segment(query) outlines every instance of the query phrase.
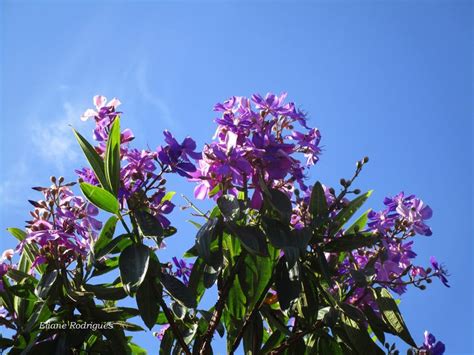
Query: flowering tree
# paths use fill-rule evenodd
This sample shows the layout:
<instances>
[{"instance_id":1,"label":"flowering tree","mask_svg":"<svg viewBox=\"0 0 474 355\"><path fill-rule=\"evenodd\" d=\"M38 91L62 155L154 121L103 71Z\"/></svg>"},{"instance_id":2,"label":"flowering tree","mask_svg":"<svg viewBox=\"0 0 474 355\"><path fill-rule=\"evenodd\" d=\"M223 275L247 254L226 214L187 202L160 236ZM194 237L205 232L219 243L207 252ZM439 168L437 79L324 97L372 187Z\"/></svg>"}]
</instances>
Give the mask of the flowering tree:
<instances>
[{"instance_id":1,"label":"flowering tree","mask_svg":"<svg viewBox=\"0 0 474 355\"><path fill-rule=\"evenodd\" d=\"M0 347L13 353L145 353L125 332L144 330L128 320L139 315L145 326L158 332L160 354L211 354L214 336L226 337L228 353L268 354L397 354L396 345L386 342L386 333L396 336L411 347L409 352L419 354L443 354L445 346L426 331L423 344L417 345L403 319L395 300L411 287L423 290L436 277L449 288L445 270L432 256L430 268L414 265L413 237L433 234L426 222L433 215L430 207L414 195L400 194L384 199L385 210L357 213L371 194L352 187L369 158L358 161L353 177L340 180L340 192L319 182L309 185L306 178L307 170L318 162L321 151L319 129L308 127L305 114L292 103L284 103L286 94L232 98L213 107L219 114L215 138L199 152L193 139L189 137L180 142L168 131L164 132L164 144L155 150L132 148L133 132L120 127L119 100L94 97L95 110L86 110L81 120L95 120L94 146L75 130L75 136L90 166L76 170L79 185L52 177L50 187L34 187L43 197L30 201L33 207L26 229L8 228L9 232L20 241L17 248L4 251L0 265L0 325L10 329L11 338L0 337ZM166 189L166 180L177 175L195 185L196 199L213 199L217 206L204 213L192 201L187 202L195 211L197 232L195 240L182 259L174 256L170 262L162 262L160 254L166 240L178 233L167 216L174 208L173 192ZM200 308L206 289L217 288L218 298L210 309ZM123 300L132 297L137 308L123 306Z\"/></svg>"}]
</instances>

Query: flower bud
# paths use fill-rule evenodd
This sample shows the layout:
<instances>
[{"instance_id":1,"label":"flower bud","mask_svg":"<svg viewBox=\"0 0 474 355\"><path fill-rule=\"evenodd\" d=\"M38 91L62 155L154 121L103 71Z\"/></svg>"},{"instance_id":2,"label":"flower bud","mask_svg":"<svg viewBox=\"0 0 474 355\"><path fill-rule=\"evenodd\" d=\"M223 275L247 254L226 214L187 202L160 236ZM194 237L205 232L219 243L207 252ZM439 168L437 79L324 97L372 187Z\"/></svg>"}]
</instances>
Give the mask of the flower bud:
<instances>
[{"instance_id":1,"label":"flower bud","mask_svg":"<svg viewBox=\"0 0 474 355\"><path fill-rule=\"evenodd\" d=\"M367 156L363 158L363 162L364 164L368 162L369 160L369 159Z\"/></svg>"},{"instance_id":2,"label":"flower bud","mask_svg":"<svg viewBox=\"0 0 474 355\"><path fill-rule=\"evenodd\" d=\"M356 189L352 192L354 192L354 194L360 194L361 190L360 189Z\"/></svg>"},{"instance_id":3,"label":"flower bud","mask_svg":"<svg viewBox=\"0 0 474 355\"><path fill-rule=\"evenodd\" d=\"M60 176L58 180L59 184L63 183L64 181L64 177L62 176Z\"/></svg>"},{"instance_id":4,"label":"flower bud","mask_svg":"<svg viewBox=\"0 0 474 355\"><path fill-rule=\"evenodd\" d=\"M51 176L50 179L50 180L54 185L56 182L56 177L55 176Z\"/></svg>"}]
</instances>

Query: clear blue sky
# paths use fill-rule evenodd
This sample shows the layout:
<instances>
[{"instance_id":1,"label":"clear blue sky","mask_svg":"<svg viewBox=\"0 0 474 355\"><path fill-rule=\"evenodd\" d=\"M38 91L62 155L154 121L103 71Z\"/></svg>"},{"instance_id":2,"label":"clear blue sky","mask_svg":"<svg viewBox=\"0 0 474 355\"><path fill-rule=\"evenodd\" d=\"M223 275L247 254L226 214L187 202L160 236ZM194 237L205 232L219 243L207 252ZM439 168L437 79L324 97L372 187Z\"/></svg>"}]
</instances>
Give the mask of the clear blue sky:
<instances>
[{"instance_id":1,"label":"clear blue sky","mask_svg":"<svg viewBox=\"0 0 474 355\"><path fill-rule=\"evenodd\" d=\"M419 237L416 246L419 264L427 264L432 254L446 264L451 274L451 290L435 282L425 291L409 290L400 306L416 340L421 343L423 330L428 329L447 344L447 354L473 353L472 166L473 161L472 130L473 107L472 74L473 6L470 1L448 1L427 1L243 2L163 2L67 1L2 1L0 8L1 38L0 194L1 208L0 231L9 226L22 226L29 209L26 199L36 197L30 186L46 184L51 174L74 178L73 169L85 162L70 132L69 123L88 135L92 127L79 120L80 113L91 106L91 97L96 94L119 97L123 103L123 125L132 128L137 137L135 145L155 147L162 142L161 130L168 128L180 138L190 134L201 144L210 139L214 132L212 105L232 95L288 91L289 98L309 112L312 124L321 130L325 149L321 161L313 170L311 177L336 186L338 179L352 173L356 160L366 155L372 159L358 182L362 189L376 189L370 202L374 208L380 207L383 197L403 190L420 196L433 207L432 237ZM193 243L194 229L183 221L190 217L178 210L173 216L174 224L181 227L179 235L162 257L181 252ZM191 196L192 186L182 180L170 181L172 188ZM148 333L138 337L140 343L149 350L156 349L157 343ZM1 231L0 248L12 247L14 240Z\"/></svg>"}]
</instances>

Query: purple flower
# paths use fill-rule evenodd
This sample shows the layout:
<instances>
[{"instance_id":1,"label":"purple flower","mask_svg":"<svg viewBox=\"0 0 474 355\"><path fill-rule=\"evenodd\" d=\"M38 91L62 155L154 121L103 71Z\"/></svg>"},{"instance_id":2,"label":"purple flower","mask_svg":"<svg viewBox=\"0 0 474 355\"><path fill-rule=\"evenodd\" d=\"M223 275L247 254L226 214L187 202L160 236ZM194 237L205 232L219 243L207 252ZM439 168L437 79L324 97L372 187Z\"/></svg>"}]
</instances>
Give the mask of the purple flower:
<instances>
[{"instance_id":1,"label":"purple flower","mask_svg":"<svg viewBox=\"0 0 474 355\"><path fill-rule=\"evenodd\" d=\"M451 286L448 283L448 278L447 280L448 273L444 266L439 264L437 260L436 260L434 256L430 256L430 262L434 269L435 274L447 288Z\"/></svg>"},{"instance_id":2,"label":"purple flower","mask_svg":"<svg viewBox=\"0 0 474 355\"><path fill-rule=\"evenodd\" d=\"M163 337L166 331L170 326L169 324L164 324L160 329L158 332L154 333L157 338L161 341L163 340Z\"/></svg>"},{"instance_id":3,"label":"purple flower","mask_svg":"<svg viewBox=\"0 0 474 355\"><path fill-rule=\"evenodd\" d=\"M175 257L172 258L176 271L174 271L174 275L178 277L182 278L183 282L187 285L189 281L189 277L190 277L193 265L193 263L186 263L186 261L182 259L178 259Z\"/></svg>"},{"instance_id":4,"label":"purple flower","mask_svg":"<svg viewBox=\"0 0 474 355\"><path fill-rule=\"evenodd\" d=\"M421 348L419 349L426 350L427 350L429 355L440 355L444 354L445 350L445 344L440 341L436 341L436 339L434 335L427 331L425 331L424 334L424 342Z\"/></svg>"},{"instance_id":5,"label":"purple flower","mask_svg":"<svg viewBox=\"0 0 474 355\"><path fill-rule=\"evenodd\" d=\"M181 144L177 141L169 131L164 131L166 146L162 146L157 149L158 157L162 164L169 166L170 169L182 176L191 178L190 172L191 173L196 171L196 167L189 159L200 159L202 154L195 152L196 148L196 144L194 140L189 137L186 137Z\"/></svg>"}]
</instances>

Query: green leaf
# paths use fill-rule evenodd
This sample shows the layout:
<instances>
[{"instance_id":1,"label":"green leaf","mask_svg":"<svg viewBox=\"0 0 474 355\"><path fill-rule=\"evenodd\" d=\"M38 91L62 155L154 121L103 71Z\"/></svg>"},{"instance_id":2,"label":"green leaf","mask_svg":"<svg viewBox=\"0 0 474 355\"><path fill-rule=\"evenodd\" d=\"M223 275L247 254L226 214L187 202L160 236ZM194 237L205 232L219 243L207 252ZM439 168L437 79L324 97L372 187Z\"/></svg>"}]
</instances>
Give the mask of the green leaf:
<instances>
[{"instance_id":1,"label":"green leaf","mask_svg":"<svg viewBox=\"0 0 474 355\"><path fill-rule=\"evenodd\" d=\"M175 191L168 191L162 199L161 202L169 201L173 198L176 193Z\"/></svg>"},{"instance_id":2,"label":"green leaf","mask_svg":"<svg viewBox=\"0 0 474 355\"><path fill-rule=\"evenodd\" d=\"M113 239L107 244L99 250L98 249L95 256L96 260L97 260L109 254L113 253L117 253L122 251L127 247L132 244L132 242L131 238L132 234L123 234Z\"/></svg>"},{"instance_id":3,"label":"green leaf","mask_svg":"<svg viewBox=\"0 0 474 355\"><path fill-rule=\"evenodd\" d=\"M100 251L102 249L107 245L109 244L113 237L118 219L116 216L111 216L107 221L103 227L101 231L99 236L94 244L94 254L97 255Z\"/></svg>"},{"instance_id":4,"label":"green leaf","mask_svg":"<svg viewBox=\"0 0 474 355\"><path fill-rule=\"evenodd\" d=\"M119 260L119 264L120 274L123 286L127 294L131 295L140 286L144 279L149 265L150 253L150 249L146 246L142 244L132 244L125 249L120 255Z\"/></svg>"},{"instance_id":5,"label":"green leaf","mask_svg":"<svg viewBox=\"0 0 474 355\"><path fill-rule=\"evenodd\" d=\"M137 306L141 317L147 327L151 330L156 323L159 313L159 301L163 295L158 295L152 282L152 280L147 278L144 281L137 290L136 297Z\"/></svg>"},{"instance_id":6,"label":"green leaf","mask_svg":"<svg viewBox=\"0 0 474 355\"><path fill-rule=\"evenodd\" d=\"M215 233L214 233L218 220L217 218L212 218L207 221L199 230L196 236L196 250L199 256L208 264L212 264L211 251L211 243L213 239Z\"/></svg>"},{"instance_id":7,"label":"green leaf","mask_svg":"<svg viewBox=\"0 0 474 355\"><path fill-rule=\"evenodd\" d=\"M95 297L99 299L106 300L119 300L125 298L127 295L122 287L116 287L105 284L94 285L86 284L84 287L86 291L94 293Z\"/></svg>"},{"instance_id":8,"label":"green leaf","mask_svg":"<svg viewBox=\"0 0 474 355\"><path fill-rule=\"evenodd\" d=\"M205 287L203 278L204 270L206 265L201 257L198 257L195 261L189 278L189 282L188 286L195 296L196 300L196 303L199 303L205 291Z\"/></svg>"},{"instance_id":9,"label":"green leaf","mask_svg":"<svg viewBox=\"0 0 474 355\"><path fill-rule=\"evenodd\" d=\"M324 191L322 184L318 181L313 187L310 199L310 210L312 214L313 220L316 226L322 225L327 217L328 213L328 209L326 197Z\"/></svg>"},{"instance_id":10,"label":"green leaf","mask_svg":"<svg viewBox=\"0 0 474 355\"><path fill-rule=\"evenodd\" d=\"M159 220L149 212L142 210L136 210L133 214L135 220L138 226L140 231L144 236L149 237L157 237L153 239L155 239L163 236L163 228Z\"/></svg>"},{"instance_id":11,"label":"green leaf","mask_svg":"<svg viewBox=\"0 0 474 355\"><path fill-rule=\"evenodd\" d=\"M265 343L265 344L261 350L260 354L265 354L269 353L273 349L277 347L285 338L285 337L284 333L279 330L276 330L272 332L272 333Z\"/></svg>"},{"instance_id":12,"label":"green leaf","mask_svg":"<svg viewBox=\"0 0 474 355\"><path fill-rule=\"evenodd\" d=\"M104 166L105 164L105 174L107 181L113 192L116 197L117 195L120 182L120 128L120 121L118 115L114 121L110 129L109 135L106 148Z\"/></svg>"},{"instance_id":13,"label":"green leaf","mask_svg":"<svg viewBox=\"0 0 474 355\"><path fill-rule=\"evenodd\" d=\"M260 349L262 344L263 336L263 321L261 316L258 311L250 320L251 323L245 328L243 336L243 346L245 355L250 355L259 354Z\"/></svg>"},{"instance_id":14,"label":"green leaf","mask_svg":"<svg viewBox=\"0 0 474 355\"><path fill-rule=\"evenodd\" d=\"M58 276L58 270L51 270L43 275L38 284L35 290L35 294L40 298L44 300L45 299L46 299L50 291Z\"/></svg>"},{"instance_id":15,"label":"green leaf","mask_svg":"<svg viewBox=\"0 0 474 355\"><path fill-rule=\"evenodd\" d=\"M84 182L80 183L80 187L83 193L88 200L96 206L101 209L111 213L116 214L119 212L119 204L117 199L111 193L104 189Z\"/></svg>"},{"instance_id":16,"label":"green leaf","mask_svg":"<svg viewBox=\"0 0 474 355\"><path fill-rule=\"evenodd\" d=\"M343 325L344 330L350 342L354 348L359 354L374 355L381 355L385 353L374 343L365 329L359 323L348 316L344 313L341 313L341 318Z\"/></svg>"},{"instance_id":17,"label":"green leaf","mask_svg":"<svg viewBox=\"0 0 474 355\"><path fill-rule=\"evenodd\" d=\"M280 305L281 309L285 310L289 308L292 301L298 298L301 288L301 283L297 280L291 279L289 271L286 265L285 257L286 256L282 257L277 265L275 273L275 284Z\"/></svg>"},{"instance_id":18,"label":"green leaf","mask_svg":"<svg viewBox=\"0 0 474 355\"><path fill-rule=\"evenodd\" d=\"M415 347L417 346L410 333L404 321L396 303L389 291L384 288L379 287L372 290L375 298L383 317L384 321L392 328L396 335L397 335L408 344Z\"/></svg>"},{"instance_id":19,"label":"green leaf","mask_svg":"<svg viewBox=\"0 0 474 355\"><path fill-rule=\"evenodd\" d=\"M353 234L363 230L367 223L368 219L368 213L372 210L370 209L369 209L361 216L347 229L346 229L344 233L347 234Z\"/></svg>"},{"instance_id":20,"label":"green leaf","mask_svg":"<svg viewBox=\"0 0 474 355\"><path fill-rule=\"evenodd\" d=\"M235 221L239 219L240 215L240 207L239 200L235 196L231 195L222 195L217 199L217 204L222 214L227 220L231 221Z\"/></svg>"},{"instance_id":21,"label":"green leaf","mask_svg":"<svg viewBox=\"0 0 474 355\"><path fill-rule=\"evenodd\" d=\"M286 194L279 190L271 188L269 191L269 203L278 213L282 222L286 224L290 221L293 210L291 201Z\"/></svg>"},{"instance_id":22,"label":"green leaf","mask_svg":"<svg viewBox=\"0 0 474 355\"><path fill-rule=\"evenodd\" d=\"M103 160L92 145L80 134L74 129L73 130L74 134L77 140L98 180L101 186L107 190L112 191L107 181L104 168L104 164Z\"/></svg>"},{"instance_id":23,"label":"green leaf","mask_svg":"<svg viewBox=\"0 0 474 355\"><path fill-rule=\"evenodd\" d=\"M379 239L375 236L350 235L343 235L343 236L333 239L324 246L324 252L338 252L351 251L360 248L373 246Z\"/></svg>"},{"instance_id":24,"label":"green leaf","mask_svg":"<svg viewBox=\"0 0 474 355\"><path fill-rule=\"evenodd\" d=\"M338 213L334 220L334 224L331 230L333 234L339 231L344 225L357 211L371 195L373 191L371 190L366 193L359 196L353 200L345 207Z\"/></svg>"},{"instance_id":25,"label":"green leaf","mask_svg":"<svg viewBox=\"0 0 474 355\"><path fill-rule=\"evenodd\" d=\"M27 233L22 230L18 228L10 227L11 228L7 228L7 232L8 230L14 237L20 241L24 241L23 240L27 235Z\"/></svg>"},{"instance_id":26,"label":"green leaf","mask_svg":"<svg viewBox=\"0 0 474 355\"><path fill-rule=\"evenodd\" d=\"M193 291L182 283L182 282L175 277L168 274L164 273L160 275L160 280L162 284L168 291L174 299L182 304L188 308L196 308L197 304L195 296Z\"/></svg>"},{"instance_id":27,"label":"green leaf","mask_svg":"<svg viewBox=\"0 0 474 355\"><path fill-rule=\"evenodd\" d=\"M253 255L266 256L268 255L268 252L265 240L265 236L261 230L256 226L241 226L234 223L228 223L227 225L234 236L238 238L246 250Z\"/></svg>"}]
</instances>

